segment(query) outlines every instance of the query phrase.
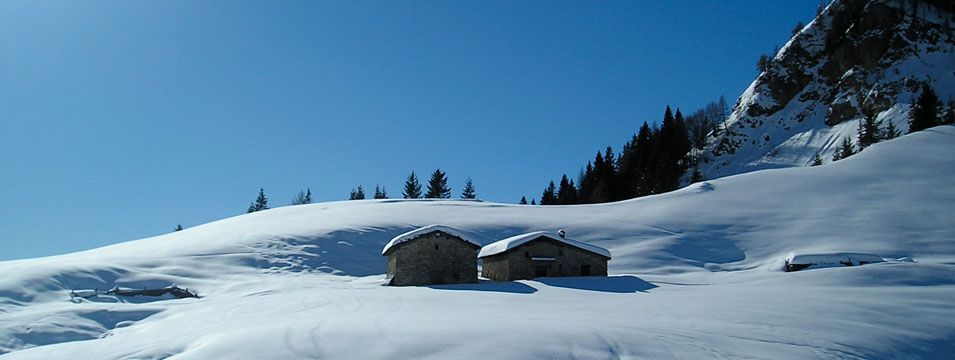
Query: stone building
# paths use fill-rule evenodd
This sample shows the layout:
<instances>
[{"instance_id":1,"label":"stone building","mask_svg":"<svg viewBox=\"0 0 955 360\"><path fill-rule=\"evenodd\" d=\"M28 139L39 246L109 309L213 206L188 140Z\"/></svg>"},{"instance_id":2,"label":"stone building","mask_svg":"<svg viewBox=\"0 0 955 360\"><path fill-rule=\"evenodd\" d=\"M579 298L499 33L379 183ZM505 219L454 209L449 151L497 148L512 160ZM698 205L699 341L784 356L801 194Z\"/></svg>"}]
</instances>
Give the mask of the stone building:
<instances>
[{"instance_id":1,"label":"stone building","mask_svg":"<svg viewBox=\"0 0 955 360\"><path fill-rule=\"evenodd\" d=\"M507 281L540 277L589 276L607 276L607 265L612 256L608 250L597 246L573 240L548 232L534 232L504 239L481 248L478 258L483 259L482 277L498 281Z\"/></svg>"},{"instance_id":2,"label":"stone building","mask_svg":"<svg viewBox=\"0 0 955 360\"><path fill-rule=\"evenodd\" d=\"M396 236L382 249L382 255L388 257L387 270L390 285L398 286L467 283L477 283L477 252L481 245L454 228L437 225L431 225Z\"/></svg>"}]
</instances>

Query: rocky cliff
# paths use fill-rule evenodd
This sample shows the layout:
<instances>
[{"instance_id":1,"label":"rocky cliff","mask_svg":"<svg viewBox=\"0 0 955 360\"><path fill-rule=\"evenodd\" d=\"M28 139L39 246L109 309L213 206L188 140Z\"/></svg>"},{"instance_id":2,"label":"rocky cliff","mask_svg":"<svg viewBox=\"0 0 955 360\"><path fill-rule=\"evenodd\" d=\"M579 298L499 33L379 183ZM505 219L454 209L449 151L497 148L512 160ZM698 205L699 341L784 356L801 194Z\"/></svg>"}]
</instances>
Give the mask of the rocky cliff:
<instances>
[{"instance_id":1,"label":"rocky cliff","mask_svg":"<svg viewBox=\"0 0 955 360\"><path fill-rule=\"evenodd\" d=\"M767 168L809 166L817 156L828 162L840 141L847 136L855 140L856 127L865 114L875 115L886 124L892 121L904 134L908 128L906 120L909 107L923 84L931 85L944 102L955 96L955 3L947 0L876 0L835 0L782 47L739 99L721 129L710 137L701 170L704 177L713 178Z\"/></svg>"}]
</instances>

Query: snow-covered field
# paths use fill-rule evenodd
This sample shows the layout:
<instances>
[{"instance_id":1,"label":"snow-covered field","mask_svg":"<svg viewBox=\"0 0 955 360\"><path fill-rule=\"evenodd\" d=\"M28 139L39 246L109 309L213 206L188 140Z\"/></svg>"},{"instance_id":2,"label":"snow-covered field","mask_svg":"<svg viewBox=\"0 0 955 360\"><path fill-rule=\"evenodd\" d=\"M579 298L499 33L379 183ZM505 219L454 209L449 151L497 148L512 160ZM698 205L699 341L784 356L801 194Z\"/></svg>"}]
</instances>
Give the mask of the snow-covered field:
<instances>
[{"instance_id":1,"label":"snow-covered field","mask_svg":"<svg viewBox=\"0 0 955 360\"><path fill-rule=\"evenodd\" d=\"M699 183L675 192L611 204L570 206L523 206L470 201L368 200L294 206L243 215L165 235L62 256L0 263L0 358L191 359L228 358L273 359L332 358L514 358L736 358L795 359L952 358L955 347L955 127L943 126L873 146L849 159L817 167L767 170ZM610 249L613 254L608 278L551 278L517 282L399 288L382 286L386 264L380 250L393 236L435 222L456 227L484 244L527 231L567 229L568 236ZM917 262L892 262L785 273L780 270L789 253L863 252L890 258L913 257ZM69 289L162 287L173 283L198 291L202 298L123 302L104 296L89 300L69 299Z\"/></svg>"}]
</instances>

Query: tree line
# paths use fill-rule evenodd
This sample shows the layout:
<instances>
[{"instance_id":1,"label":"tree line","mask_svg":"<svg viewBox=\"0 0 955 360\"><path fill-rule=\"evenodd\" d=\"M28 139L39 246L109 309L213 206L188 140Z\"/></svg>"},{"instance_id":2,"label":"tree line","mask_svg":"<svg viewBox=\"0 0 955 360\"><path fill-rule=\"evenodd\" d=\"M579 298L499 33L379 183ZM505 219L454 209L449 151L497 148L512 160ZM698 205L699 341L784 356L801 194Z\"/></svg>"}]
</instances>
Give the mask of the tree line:
<instances>
[{"instance_id":1,"label":"tree line","mask_svg":"<svg viewBox=\"0 0 955 360\"><path fill-rule=\"evenodd\" d=\"M701 161L706 161L704 149L711 134L717 134L725 126L724 122L728 111L724 97L720 97L719 101L712 102L686 118L678 108L674 113L668 105L659 126L644 122L638 131L623 146L618 154L609 145L603 152L597 151L593 161L588 162L579 172L576 180L564 174L557 183L550 181L543 191L540 200L541 205L587 204L616 201L671 191L679 187L683 174L690 168L694 169L690 181L701 181L702 177L698 168ZM527 205L526 195L519 202Z\"/></svg>"},{"instance_id":2,"label":"tree line","mask_svg":"<svg viewBox=\"0 0 955 360\"><path fill-rule=\"evenodd\" d=\"M427 185L426 192L422 192L422 187L414 170L409 174L405 181L402 197L406 199L429 198L451 198L452 190L448 184L448 175L439 168L432 173ZM247 213L255 212L269 209L268 200L263 188L260 188L258 195L247 209ZM461 199L476 199L476 189L471 177L467 177L465 184L460 195ZM312 195L310 188L300 192L289 205L311 204L312 200ZM362 200L367 199L363 185L359 185L350 191L348 200ZM388 193L384 186L375 185L373 199L389 199Z\"/></svg>"},{"instance_id":3,"label":"tree line","mask_svg":"<svg viewBox=\"0 0 955 360\"><path fill-rule=\"evenodd\" d=\"M939 125L950 124L955 124L955 101L949 99L945 107L931 86L924 84L919 95L910 105L908 116L909 133L913 133ZM900 131L895 127L894 123L890 122L883 127L883 121L877 119L877 114L872 111L864 111L863 116L858 125L855 144L850 137L845 137L833 155L832 161L837 161L853 155L878 142L895 138L900 135ZM822 165L822 159L817 155L812 165Z\"/></svg>"}]
</instances>

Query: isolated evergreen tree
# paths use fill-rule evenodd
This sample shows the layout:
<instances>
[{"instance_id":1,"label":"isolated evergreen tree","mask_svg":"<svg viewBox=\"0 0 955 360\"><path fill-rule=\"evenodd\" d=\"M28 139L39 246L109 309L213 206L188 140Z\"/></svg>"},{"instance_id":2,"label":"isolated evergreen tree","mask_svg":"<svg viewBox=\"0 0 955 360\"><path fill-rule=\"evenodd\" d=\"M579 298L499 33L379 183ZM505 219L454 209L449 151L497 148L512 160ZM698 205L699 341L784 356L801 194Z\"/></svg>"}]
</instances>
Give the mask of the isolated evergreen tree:
<instances>
[{"instance_id":1,"label":"isolated evergreen tree","mask_svg":"<svg viewBox=\"0 0 955 360\"><path fill-rule=\"evenodd\" d=\"M847 158L855 153L851 140L847 135L844 139L838 150L834 153L832 161L836 161Z\"/></svg>"},{"instance_id":2,"label":"isolated evergreen tree","mask_svg":"<svg viewBox=\"0 0 955 360\"><path fill-rule=\"evenodd\" d=\"M366 197L362 186L360 184L356 189L352 189L350 193L350 197L349 200L364 200Z\"/></svg>"},{"instance_id":3,"label":"isolated evergreen tree","mask_svg":"<svg viewBox=\"0 0 955 360\"><path fill-rule=\"evenodd\" d=\"M380 186L376 184L374 196L374 199L386 199L388 198L387 193L385 188Z\"/></svg>"},{"instance_id":4,"label":"isolated evergreen tree","mask_svg":"<svg viewBox=\"0 0 955 360\"><path fill-rule=\"evenodd\" d=\"M260 211L270 209L267 205L268 200L264 193L264 189L260 188L260 191L256 199L250 206L247 211L248 213Z\"/></svg>"},{"instance_id":5,"label":"isolated evergreen tree","mask_svg":"<svg viewBox=\"0 0 955 360\"><path fill-rule=\"evenodd\" d=\"M522 196L519 202L519 204L523 205L527 205L528 203L526 199L526 196Z\"/></svg>"},{"instance_id":6,"label":"isolated evergreen tree","mask_svg":"<svg viewBox=\"0 0 955 360\"><path fill-rule=\"evenodd\" d=\"M553 205L557 204L556 187L552 180L542 193L542 197L539 205Z\"/></svg>"},{"instance_id":7,"label":"isolated evergreen tree","mask_svg":"<svg viewBox=\"0 0 955 360\"><path fill-rule=\"evenodd\" d=\"M416 176L414 171L412 171L406 180L403 193L403 198L408 199L416 199L421 197L422 193L422 189L420 184Z\"/></svg>"},{"instance_id":8,"label":"isolated evergreen tree","mask_svg":"<svg viewBox=\"0 0 955 360\"><path fill-rule=\"evenodd\" d=\"M451 194L451 190L448 186L448 180L446 174L439 169L436 169L432 174L427 187L427 191L424 198L450 198Z\"/></svg>"},{"instance_id":9,"label":"isolated evergreen tree","mask_svg":"<svg viewBox=\"0 0 955 360\"><path fill-rule=\"evenodd\" d=\"M530 206L531 205L537 205L536 199L532 199L531 202Z\"/></svg>"},{"instance_id":10,"label":"isolated evergreen tree","mask_svg":"<svg viewBox=\"0 0 955 360\"><path fill-rule=\"evenodd\" d=\"M179 231L183 230L183 228L181 224L177 224L177 227L176 225L175 231Z\"/></svg>"},{"instance_id":11,"label":"isolated evergreen tree","mask_svg":"<svg viewBox=\"0 0 955 360\"><path fill-rule=\"evenodd\" d=\"M794 36L798 34L804 26L804 25L800 20L796 25L794 29L791 31L791 35Z\"/></svg>"},{"instance_id":12,"label":"isolated evergreen tree","mask_svg":"<svg viewBox=\"0 0 955 360\"><path fill-rule=\"evenodd\" d=\"M867 111L862 120L860 120L857 132L857 142L859 147L859 151L861 151L865 148L879 141L881 137L881 121L877 121L875 114Z\"/></svg>"},{"instance_id":13,"label":"isolated evergreen tree","mask_svg":"<svg viewBox=\"0 0 955 360\"><path fill-rule=\"evenodd\" d=\"M915 102L911 106L909 125L909 133L913 133L919 131L935 126L939 124L938 113L938 109L941 104L937 95L931 87L927 85L923 85L922 92Z\"/></svg>"},{"instance_id":14,"label":"isolated evergreen tree","mask_svg":"<svg viewBox=\"0 0 955 360\"><path fill-rule=\"evenodd\" d=\"M812 166L818 166L823 164L823 161L819 154L817 153L814 157L813 161L811 165Z\"/></svg>"},{"instance_id":15,"label":"isolated evergreen tree","mask_svg":"<svg viewBox=\"0 0 955 360\"><path fill-rule=\"evenodd\" d=\"M472 180L469 176L466 180L466 182L462 192L461 197L463 199L475 199L476 197L476 193L473 184Z\"/></svg>"},{"instance_id":16,"label":"isolated evergreen tree","mask_svg":"<svg viewBox=\"0 0 955 360\"><path fill-rule=\"evenodd\" d=\"M312 202L312 198L311 194L310 189L305 190L307 191L300 191L298 195L293 199L291 205L296 205L309 204Z\"/></svg>"}]
</instances>

